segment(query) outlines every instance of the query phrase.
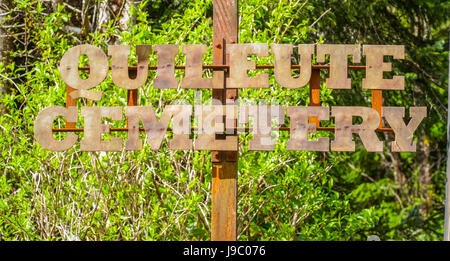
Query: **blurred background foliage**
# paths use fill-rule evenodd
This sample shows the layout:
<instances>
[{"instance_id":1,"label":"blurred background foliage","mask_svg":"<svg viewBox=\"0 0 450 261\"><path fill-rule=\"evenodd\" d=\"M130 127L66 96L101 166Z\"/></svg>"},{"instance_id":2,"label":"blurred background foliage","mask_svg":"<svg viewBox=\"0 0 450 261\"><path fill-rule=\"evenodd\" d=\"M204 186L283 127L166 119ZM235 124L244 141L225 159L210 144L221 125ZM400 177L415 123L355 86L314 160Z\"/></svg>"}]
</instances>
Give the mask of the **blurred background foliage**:
<instances>
[{"instance_id":1,"label":"blurred background foliage","mask_svg":"<svg viewBox=\"0 0 450 261\"><path fill-rule=\"evenodd\" d=\"M106 49L110 44L154 44L175 43L208 44L210 53L204 58L204 64L211 64L212 22L212 0L190 0L86 0L78 1L56 0L1 0L0 75L1 79L0 110L0 240L210 240L211 161L209 151L169 151L165 145L155 153L146 145L141 152L79 152L79 144L65 152L53 152L43 149L33 139L33 122L39 111L48 106L65 104L66 89L58 70L60 58L70 47L81 44L91 44ZM238 240L366 240L369 235L377 235L382 240L441 240L443 234L445 183L449 26L450 2L435 0L391 1L304 0L239 0L239 43L281 43L405 44L406 60L393 62L394 74L406 75L405 91L384 91L384 104L388 106L428 106L428 115L415 134L417 153L391 153L389 143L393 135L379 134L385 142L384 153L368 153L357 138L357 150L349 153L295 152L284 150L288 134L282 132L274 152L248 151L249 134L240 135L238 203ZM274 82L273 71L265 70L271 74L269 89L240 90L239 96L244 99L264 99L284 105L308 105L308 88L293 90L283 88ZM371 105L371 93L360 88L364 72L351 70L352 90L327 90L323 82L321 93L324 105ZM173 99L185 98L193 101L194 90L153 90L151 71L147 84L139 90L139 105L154 106L159 114ZM102 102L79 100L77 105L126 106L126 91L115 86L108 77L97 89L104 91ZM272 64L271 57L256 59L259 64ZM210 97L211 91L202 91L203 99ZM127 136L122 133L113 133L105 136ZM184 59L180 54L176 62L181 65ZM117 127L124 127L123 121L112 124ZM151 64L156 65L156 56L151 56ZM130 63L137 63L134 52ZM322 82L327 75L327 71L322 71ZM177 77L182 77L182 71L177 71ZM76 125L82 127L82 117ZM54 124L63 127L63 121Z\"/></svg>"}]
</instances>

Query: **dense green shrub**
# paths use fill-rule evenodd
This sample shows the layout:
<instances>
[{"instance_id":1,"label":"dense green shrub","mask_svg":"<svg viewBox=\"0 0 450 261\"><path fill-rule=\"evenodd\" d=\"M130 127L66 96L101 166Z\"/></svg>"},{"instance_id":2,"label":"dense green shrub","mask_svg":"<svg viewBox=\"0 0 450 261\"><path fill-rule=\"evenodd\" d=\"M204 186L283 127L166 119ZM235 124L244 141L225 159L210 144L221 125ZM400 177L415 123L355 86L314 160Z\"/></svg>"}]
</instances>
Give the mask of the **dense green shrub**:
<instances>
[{"instance_id":1,"label":"dense green shrub","mask_svg":"<svg viewBox=\"0 0 450 261\"><path fill-rule=\"evenodd\" d=\"M128 30L121 30L113 21L100 31L78 34L66 30L74 22L78 14L61 3L54 11L41 0L14 0L14 6L6 17L12 20L19 16L18 27L9 27L17 48L11 54L14 62L0 65L0 75L11 90L1 94L0 143L0 238L7 240L210 240L211 161L209 152L195 151L169 151L165 145L156 153L147 146L140 152L79 152L79 144L65 152L52 152L41 148L33 139L33 122L38 112L48 106L65 104L65 85L59 76L58 65L63 54L72 46L84 43L93 44L106 50L108 44L123 44L204 43L210 46L204 63L211 64L212 20L212 1L144 1L133 7L131 11L136 20ZM238 240L366 240L369 235L377 235L383 240L440 240L443 232L443 205L445 177L445 145L446 65L448 39L443 38L439 31L450 23L446 21L441 25L430 23L430 42L423 42L418 38L402 38L408 50L419 46L422 53L407 53L407 58L426 67L425 72L410 71L410 67L399 65L394 68L407 77L407 89L386 98L385 102L392 106L426 105L429 109L429 120L417 131L418 153L390 153L386 144L384 153L367 153L360 143L355 153L287 152L284 147L289 134L282 132L274 153L248 151L249 135L240 135L238 215ZM267 43L321 43L325 42L372 43L373 31L345 41L346 31L338 27L347 22L352 34L362 30L352 25L363 16L372 14L357 12L342 13L335 1L293 1L249 0L240 2L239 41ZM248 99L266 99L274 103L274 97L283 105L308 105L308 89L290 90L277 85L271 75L271 89L241 90L239 96ZM362 73L352 72L354 87L352 91L332 91L322 87L321 94L325 105L370 105L370 93L360 89ZM139 104L156 107L159 113L172 100L183 98L193 101L194 90L155 90L150 79L139 91ZM126 106L126 91L116 87L109 77L96 89L105 91L101 102L79 100L77 105ZM420 83L431 86L426 100L416 99L421 91L413 89ZM448 4L427 0L430 15L438 8L448 8ZM375 1L371 10L394 8L388 1ZM420 187L424 166L432 179L425 188ZM407 31L416 26L406 18L400 21ZM393 18L407 7L398 5ZM257 60L261 64L271 64L271 58ZM212 95L210 90L202 92L204 100ZM114 123L114 127L124 127L123 121ZM386 39L383 44L402 44ZM424 76L428 71L434 82ZM178 57L178 64L183 64L183 57ZM113 133L108 136L127 135L122 133ZM387 31L379 23L380 32ZM349 5L349 1L342 1L343 6ZM156 56L150 62L156 65ZM54 124L63 127L63 121ZM363 7L356 4L354 10Z\"/></svg>"}]
</instances>

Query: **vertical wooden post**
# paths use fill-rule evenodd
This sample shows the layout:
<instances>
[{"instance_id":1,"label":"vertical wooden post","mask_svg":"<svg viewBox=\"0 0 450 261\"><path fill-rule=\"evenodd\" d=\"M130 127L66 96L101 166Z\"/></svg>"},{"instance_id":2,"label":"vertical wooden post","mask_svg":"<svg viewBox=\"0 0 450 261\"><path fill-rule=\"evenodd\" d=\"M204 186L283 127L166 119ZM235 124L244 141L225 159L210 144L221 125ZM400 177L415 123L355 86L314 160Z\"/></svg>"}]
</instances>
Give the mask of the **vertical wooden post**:
<instances>
[{"instance_id":1,"label":"vertical wooden post","mask_svg":"<svg viewBox=\"0 0 450 261\"><path fill-rule=\"evenodd\" d=\"M70 95L71 92L75 90L75 89L67 85L66 88L66 108L70 107L71 106L77 106L76 103L76 99L73 99ZM66 128L74 128L76 127L76 123L74 122L68 122L66 121L65 129Z\"/></svg>"},{"instance_id":2,"label":"vertical wooden post","mask_svg":"<svg viewBox=\"0 0 450 261\"><path fill-rule=\"evenodd\" d=\"M138 99L138 90L140 89L132 89L127 91L127 106L135 106L139 103L137 103ZM136 78L137 74L137 68L134 70L129 70L129 77L132 79Z\"/></svg>"},{"instance_id":3,"label":"vertical wooden post","mask_svg":"<svg viewBox=\"0 0 450 261\"><path fill-rule=\"evenodd\" d=\"M137 106L138 104L138 89L132 89L127 91L127 106ZM137 69L135 70L129 71L129 74L130 78L134 79L137 75ZM128 127L128 119L127 117L126 123L127 129Z\"/></svg>"},{"instance_id":4,"label":"vertical wooden post","mask_svg":"<svg viewBox=\"0 0 450 261\"><path fill-rule=\"evenodd\" d=\"M212 165L212 195L211 218L211 240L216 241L233 241L237 239L236 213L237 209L237 167L238 151L211 151ZM226 44L238 43L238 0L213 0L213 64L218 65L223 65L227 64L228 59L226 55ZM213 98L220 100L225 104L226 99L236 99L238 94L237 89L227 89L225 78L224 81L224 89L213 89L212 94ZM227 71L224 78L229 77ZM237 135L236 131L233 135Z\"/></svg>"},{"instance_id":5,"label":"vertical wooden post","mask_svg":"<svg viewBox=\"0 0 450 261\"><path fill-rule=\"evenodd\" d=\"M372 90L372 108L374 109L379 113L380 117L380 123L378 128L382 128L382 102L383 104L382 95L382 90Z\"/></svg>"},{"instance_id":6,"label":"vertical wooden post","mask_svg":"<svg viewBox=\"0 0 450 261\"><path fill-rule=\"evenodd\" d=\"M310 101L308 106L320 106L320 69L317 69L313 68L311 73L310 84ZM310 124L316 124L316 127L319 127L320 123L317 117L310 117L309 120Z\"/></svg>"},{"instance_id":7,"label":"vertical wooden post","mask_svg":"<svg viewBox=\"0 0 450 261\"><path fill-rule=\"evenodd\" d=\"M135 90L128 90L128 94L127 95L128 97L127 106L136 106L137 104L138 93L138 89L133 89Z\"/></svg>"},{"instance_id":8,"label":"vertical wooden post","mask_svg":"<svg viewBox=\"0 0 450 261\"><path fill-rule=\"evenodd\" d=\"M135 106L137 105L138 91L139 90L136 89L132 90L128 90L127 93L127 106ZM128 129L128 117L126 120L126 126Z\"/></svg>"}]
</instances>

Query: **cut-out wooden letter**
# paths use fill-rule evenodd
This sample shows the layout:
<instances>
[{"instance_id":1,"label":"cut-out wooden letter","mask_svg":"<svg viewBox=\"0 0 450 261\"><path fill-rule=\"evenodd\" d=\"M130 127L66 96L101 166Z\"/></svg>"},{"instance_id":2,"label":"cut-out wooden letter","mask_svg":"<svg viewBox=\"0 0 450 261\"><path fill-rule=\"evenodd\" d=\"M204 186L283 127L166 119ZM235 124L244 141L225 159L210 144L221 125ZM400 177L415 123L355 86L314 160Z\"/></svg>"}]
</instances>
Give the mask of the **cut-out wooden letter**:
<instances>
[{"instance_id":1,"label":"cut-out wooden letter","mask_svg":"<svg viewBox=\"0 0 450 261\"><path fill-rule=\"evenodd\" d=\"M329 120L329 107L293 107L289 106L287 109L287 114L290 119L290 124L291 128L290 135L290 139L287 143L286 150L296 150L319 151L329 151L329 137L321 137L316 141L308 140L308 133L316 132L316 124L309 124L309 117L318 117L318 120Z\"/></svg>"},{"instance_id":2,"label":"cut-out wooden letter","mask_svg":"<svg viewBox=\"0 0 450 261\"><path fill-rule=\"evenodd\" d=\"M364 107L356 106L352 107L342 106L334 106L332 109L332 116L335 117L335 140L331 142L331 151L355 151L355 143L352 139L352 133L358 133L363 144L367 151L372 152L378 152L383 150L383 143L378 138L375 131L379 127L380 117L377 111L369 107ZM353 116L358 116L362 118L362 123L358 125L353 125Z\"/></svg>"},{"instance_id":3,"label":"cut-out wooden letter","mask_svg":"<svg viewBox=\"0 0 450 261\"><path fill-rule=\"evenodd\" d=\"M314 44L302 44L298 46L298 50L300 57L300 62L301 68L299 77L295 78L292 76L291 69L291 57L293 53L293 44L272 44L271 47L272 52L274 55L274 67L275 79L277 83L286 88L290 88L290 89L303 87L308 84L311 77L311 62L312 56L314 52Z\"/></svg>"},{"instance_id":4,"label":"cut-out wooden letter","mask_svg":"<svg viewBox=\"0 0 450 261\"><path fill-rule=\"evenodd\" d=\"M252 134L253 138L249 142L249 150L273 151L276 140L272 136L273 129L272 126L272 120L276 120L276 125L280 125L284 123L284 115L285 106L260 105L247 105L241 106L241 110L239 114L239 124L247 124L249 120L250 115L253 119Z\"/></svg>"},{"instance_id":5,"label":"cut-out wooden letter","mask_svg":"<svg viewBox=\"0 0 450 261\"><path fill-rule=\"evenodd\" d=\"M391 79L383 79L383 72L388 72L392 70L392 64L383 62L384 56L393 56L394 59L404 59L404 45L363 45L363 53L366 57L366 78L362 80L362 88L365 89L397 90L404 90L404 76L395 76Z\"/></svg>"},{"instance_id":6,"label":"cut-out wooden letter","mask_svg":"<svg viewBox=\"0 0 450 261\"><path fill-rule=\"evenodd\" d=\"M57 116L61 116L65 117L67 121L72 122L76 122L78 117L78 111L76 107L70 107L66 108L61 106L51 106L41 111L37 116L34 123L34 136L37 142L44 148L48 150L57 151L63 151L68 149L74 145L78 138L78 135L69 132L63 140L59 141L54 138L52 130L53 122Z\"/></svg>"},{"instance_id":7,"label":"cut-out wooden letter","mask_svg":"<svg viewBox=\"0 0 450 261\"><path fill-rule=\"evenodd\" d=\"M220 134L225 132L224 126L223 117L226 107L222 105L203 105L201 106L196 106L195 111L196 116L198 120L199 127L198 134L198 138L195 142L194 146L196 150L210 150L233 151L237 151L237 136L226 136L225 139L216 139L216 133ZM234 114L229 114L228 117L236 115Z\"/></svg>"},{"instance_id":8,"label":"cut-out wooden letter","mask_svg":"<svg viewBox=\"0 0 450 261\"><path fill-rule=\"evenodd\" d=\"M413 141L413 135L418 126L427 115L427 107L410 107L410 115L411 119L406 127L404 120L405 112L405 107L382 107L382 115L393 130L395 134L395 140L391 144L391 150L394 152L416 152L416 142Z\"/></svg>"},{"instance_id":9,"label":"cut-out wooden letter","mask_svg":"<svg viewBox=\"0 0 450 261\"><path fill-rule=\"evenodd\" d=\"M108 50L108 55L112 56L112 72L111 77L114 84L121 88L126 89L137 89L144 85L146 81L148 76L148 72L149 56L151 53L151 45L136 45L136 51L138 62L136 76L134 79L131 79L129 75L128 62L128 57L130 54L130 46L109 45Z\"/></svg>"},{"instance_id":10,"label":"cut-out wooden letter","mask_svg":"<svg viewBox=\"0 0 450 261\"><path fill-rule=\"evenodd\" d=\"M249 55L254 54L258 56L268 56L268 44L264 43L255 43L251 44L231 44L226 46L226 51L230 58L230 65L229 78L226 78L227 84L227 88L269 88L269 79L268 74L260 74L255 77L248 77L247 71L256 69L256 62L247 60Z\"/></svg>"},{"instance_id":11,"label":"cut-out wooden letter","mask_svg":"<svg viewBox=\"0 0 450 261\"><path fill-rule=\"evenodd\" d=\"M162 45L154 45L154 53L158 55L158 63L157 68L156 77L153 82L153 88L163 89L178 88L178 81L175 77L174 71L175 69L175 58L179 50L179 46L174 44L164 44Z\"/></svg>"},{"instance_id":12,"label":"cut-out wooden letter","mask_svg":"<svg viewBox=\"0 0 450 261\"><path fill-rule=\"evenodd\" d=\"M102 133L109 133L110 129L108 124L102 124L102 118L109 117L113 120L122 120L122 107L81 107L81 116L84 117L84 137L80 143L80 151L122 151L122 138L118 137L111 137L109 141L103 141L101 137Z\"/></svg>"},{"instance_id":13,"label":"cut-out wooden letter","mask_svg":"<svg viewBox=\"0 0 450 261\"><path fill-rule=\"evenodd\" d=\"M130 106L125 108L125 114L128 118L128 139L126 142L126 150L142 150L142 141L139 136L139 119L141 119L146 134L146 138L149 143L152 150L158 150L160 147L173 116L173 140L169 143L170 149L192 149L192 140L189 139L190 127L190 116L192 112L192 106L188 105L169 105L165 107L159 120L156 116L155 112L151 106Z\"/></svg>"},{"instance_id":14,"label":"cut-out wooden letter","mask_svg":"<svg viewBox=\"0 0 450 261\"><path fill-rule=\"evenodd\" d=\"M359 45L335 44L318 44L317 47L317 62L321 63L325 62L325 55L328 54L330 55L329 62L330 63L329 78L326 79L326 87L330 89L351 89L351 79L347 77L348 59L349 55L353 56L353 63L360 63L360 57L361 51Z\"/></svg>"},{"instance_id":15,"label":"cut-out wooden letter","mask_svg":"<svg viewBox=\"0 0 450 261\"><path fill-rule=\"evenodd\" d=\"M213 71L213 78L202 78L203 70L202 64L203 58L202 60L203 55L207 53L207 49L206 45L193 44L191 45L182 45L182 52L186 57L185 76L181 82L181 88L213 89L211 88L219 89L223 88L224 72L222 71Z\"/></svg>"},{"instance_id":16,"label":"cut-out wooden letter","mask_svg":"<svg viewBox=\"0 0 450 261\"><path fill-rule=\"evenodd\" d=\"M59 69L62 78L65 83L72 88L77 89L68 94L74 99L82 97L97 101L101 100L102 92L98 91L89 91L87 90L97 86L104 80L108 73L109 67L107 56L100 48L90 45L79 45L69 49L64 55L61 60ZM80 78L78 67L79 65L79 59L81 55L86 55L89 60L89 77L85 79Z\"/></svg>"}]
</instances>

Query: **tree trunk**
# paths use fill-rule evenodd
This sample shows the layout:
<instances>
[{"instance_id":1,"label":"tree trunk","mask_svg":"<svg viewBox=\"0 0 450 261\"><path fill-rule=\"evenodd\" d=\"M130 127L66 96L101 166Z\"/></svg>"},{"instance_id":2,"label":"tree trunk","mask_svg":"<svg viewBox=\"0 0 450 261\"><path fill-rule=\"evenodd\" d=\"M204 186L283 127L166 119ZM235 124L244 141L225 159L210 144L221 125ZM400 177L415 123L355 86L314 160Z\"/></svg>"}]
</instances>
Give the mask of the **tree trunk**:
<instances>
[{"instance_id":1,"label":"tree trunk","mask_svg":"<svg viewBox=\"0 0 450 261\"><path fill-rule=\"evenodd\" d=\"M122 10L119 10L120 12L119 26L122 31L126 31L130 29L134 23L134 20L130 13L131 9L131 7L133 4L131 0L122 0L123 2L123 6ZM131 22L130 23L130 24L127 23Z\"/></svg>"},{"instance_id":2,"label":"tree trunk","mask_svg":"<svg viewBox=\"0 0 450 261\"><path fill-rule=\"evenodd\" d=\"M106 29L101 26L103 25L107 25L113 18L115 23L118 23L120 30L124 31L129 29L128 22L134 23L130 13L130 10L133 3L131 0L104 0L100 2L98 13L97 25L96 30L103 32Z\"/></svg>"},{"instance_id":3,"label":"tree trunk","mask_svg":"<svg viewBox=\"0 0 450 261\"><path fill-rule=\"evenodd\" d=\"M0 62L4 64L4 66L8 65L11 61L10 51L12 51L13 47L13 39L5 27L9 23L5 19L11 7L11 0L0 0ZM3 77L0 84L0 94L8 91L10 87L8 80Z\"/></svg>"},{"instance_id":4,"label":"tree trunk","mask_svg":"<svg viewBox=\"0 0 450 261\"><path fill-rule=\"evenodd\" d=\"M110 19L111 19L110 13L108 7L110 3L109 2L111 1L107 0L102 0L99 5L98 10L97 23L96 30L102 32L105 30L102 26L102 25L106 25L108 24Z\"/></svg>"}]
</instances>

